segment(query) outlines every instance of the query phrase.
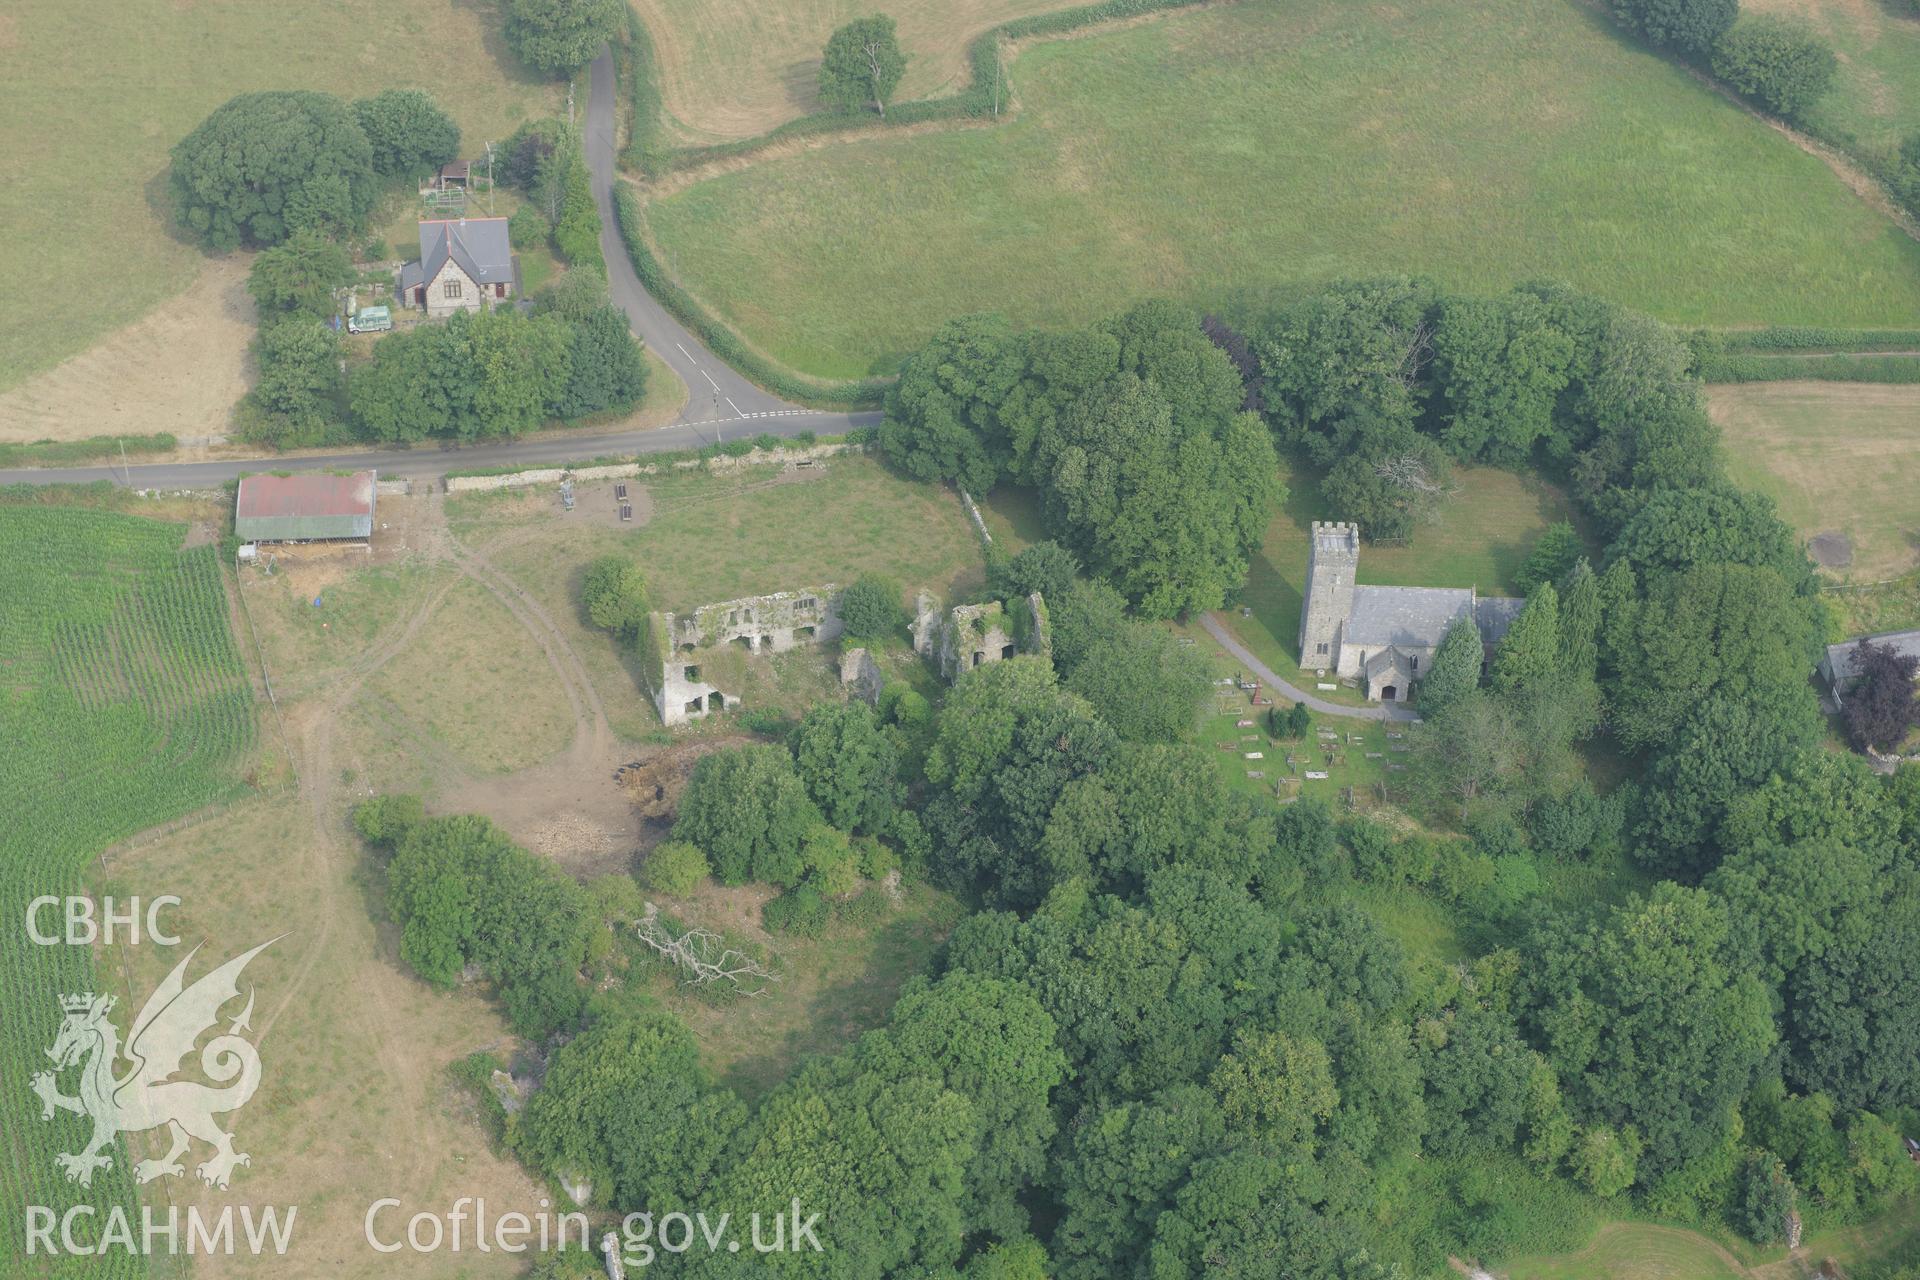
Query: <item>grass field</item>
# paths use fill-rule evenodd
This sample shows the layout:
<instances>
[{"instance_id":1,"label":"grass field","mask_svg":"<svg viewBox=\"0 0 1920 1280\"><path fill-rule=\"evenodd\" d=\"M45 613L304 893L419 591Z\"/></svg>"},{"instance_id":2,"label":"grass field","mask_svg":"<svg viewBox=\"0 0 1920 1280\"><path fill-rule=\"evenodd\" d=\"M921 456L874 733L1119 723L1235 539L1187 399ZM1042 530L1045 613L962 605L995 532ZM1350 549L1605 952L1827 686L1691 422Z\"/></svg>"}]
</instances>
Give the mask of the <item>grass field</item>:
<instances>
[{"instance_id":1,"label":"grass field","mask_svg":"<svg viewBox=\"0 0 1920 1280\"><path fill-rule=\"evenodd\" d=\"M436 610L427 629L374 679L370 691L389 699L397 710L466 766L481 773L502 773L537 763L566 747L573 725L563 691L539 646L492 595L469 579L456 586Z\"/></svg>"},{"instance_id":2,"label":"grass field","mask_svg":"<svg viewBox=\"0 0 1920 1280\"><path fill-rule=\"evenodd\" d=\"M1920 626L1920 572L1914 572L1887 584L1866 589L1829 591L1823 596L1831 615L1829 643L1853 636L1916 628Z\"/></svg>"},{"instance_id":3,"label":"grass field","mask_svg":"<svg viewBox=\"0 0 1920 1280\"><path fill-rule=\"evenodd\" d=\"M777 466L711 474L695 472L642 479L651 513L638 528L583 518L561 527L572 532L538 539L557 571L564 560L576 570L595 555L621 549L639 558L656 608L674 609L829 582L845 585L864 571L889 575L910 591L919 585L950 596L979 585L984 571L977 541L952 491L899 478L872 459L850 456L831 459L823 472L783 475ZM548 519L558 504L545 488L494 497L457 497L448 502L449 519L463 539L490 526ZM514 562L521 568L535 568L536 560L524 555Z\"/></svg>"},{"instance_id":4,"label":"grass field","mask_svg":"<svg viewBox=\"0 0 1920 1280\"><path fill-rule=\"evenodd\" d=\"M504 138L517 121L552 111L562 90L531 78L504 50L496 6L455 0L340 0L294 5L127 0L107 6L78 6L62 0L14 0L0 17L0 119L7 122L7 149L0 191L0 267L18 304L0 319L0 389L88 347L108 331L131 323L188 287L207 262L199 250L172 237L165 201L167 150L230 95L267 88L312 88L354 97L397 86L427 88L461 125L467 147ZM174 315L174 324L192 325L193 314Z\"/></svg>"},{"instance_id":5,"label":"grass field","mask_svg":"<svg viewBox=\"0 0 1920 1280\"><path fill-rule=\"evenodd\" d=\"M1536 477L1483 467L1457 471L1459 493L1444 506L1438 523L1420 527L1407 547L1362 546L1358 581L1368 584L1475 588L1483 595L1512 594L1514 578L1534 540L1550 523L1575 518L1564 494ZM1289 471L1283 462L1283 481L1289 485L1289 501L1273 517L1263 544L1253 558L1241 598L1251 617L1229 609L1218 616L1248 648L1284 678L1300 671L1296 650L1311 522L1341 517L1327 508L1319 492L1318 475L1307 470Z\"/></svg>"},{"instance_id":6,"label":"grass field","mask_svg":"<svg viewBox=\"0 0 1920 1280\"><path fill-rule=\"evenodd\" d=\"M267 1280L306 1275L355 1280L400 1276L436 1280L448 1273L446 1259L414 1254L377 1256L363 1244L363 1218L374 1196L389 1195L424 1204L482 1195L503 1210L535 1211L542 1191L511 1157L495 1152L447 1084L448 1065L483 1046L508 1040L503 1018L481 989L441 993L411 978L396 961L397 933L380 908L381 889L337 810L312 808L313 792L288 788L237 804L214 819L143 845L112 864L114 893L177 894L184 903L173 915L187 946L207 940L191 971L279 935L245 971L258 996L254 1026L264 1069L261 1090L245 1108L221 1118L253 1160L225 1193L186 1177L146 1187L148 1200L162 1216L168 1203L216 1216L227 1203L299 1205L298 1227L288 1256L182 1257L172 1273L156 1265L156 1280ZM115 981L138 993L153 989L186 948L117 947ZM523 1260L466 1251L456 1273L467 1280L519 1276ZM159 1154L166 1142L147 1135L136 1155Z\"/></svg>"},{"instance_id":7,"label":"grass field","mask_svg":"<svg viewBox=\"0 0 1920 1280\"><path fill-rule=\"evenodd\" d=\"M1849 1227L1810 1229L1799 1252L1789 1257L1780 1246L1761 1249L1734 1237L1723 1244L1693 1229L1636 1221L1615 1221L1604 1224L1583 1248L1565 1253L1529 1256L1495 1270L1505 1280L1732 1280L1794 1280L1814 1274L1819 1261L1830 1258L1856 1274L1869 1263L1885 1261L1920 1244L1914 1203L1898 1204L1865 1223Z\"/></svg>"},{"instance_id":8,"label":"grass field","mask_svg":"<svg viewBox=\"0 0 1920 1280\"><path fill-rule=\"evenodd\" d=\"M873 5L847 0L811 0L803 4L768 4L739 0L632 0L652 39L669 128L684 141L709 142L749 137L821 108L816 87L822 48L835 27L874 11ZM895 19L908 66L894 99L903 101L947 94L964 85L967 75L966 47L975 35L1011 19L1069 6L1075 0L896 0L883 10Z\"/></svg>"},{"instance_id":9,"label":"grass field","mask_svg":"<svg viewBox=\"0 0 1920 1280\"><path fill-rule=\"evenodd\" d=\"M1602 1276L1610 1280L1745 1280L1748 1273L1729 1252L1708 1238L1688 1230L1634 1222L1614 1222L1602 1227L1588 1247L1573 1253L1518 1260L1503 1269L1508 1280L1591 1280Z\"/></svg>"},{"instance_id":10,"label":"grass field","mask_svg":"<svg viewBox=\"0 0 1920 1280\"><path fill-rule=\"evenodd\" d=\"M1042 327L1080 323L1156 293L1231 312L1271 293L1356 273L1417 272L1475 291L1538 276L1559 278L1678 323L1902 323L1920 307L1920 247L1846 190L1820 163L1664 62L1622 43L1597 16L1568 0L1446 0L1398 9L1328 0L1250 1L1028 48L1011 66L1022 115L1004 126L868 140L761 162L693 186L648 207L648 222L670 272L776 359L811 373L843 378L891 369L946 317L990 309Z\"/></svg>"},{"instance_id":11,"label":"grass field","mask_svg":"<svg viewBox=\"0 0 1920 1280\"><path fill-rule=\"evenodd\" d=\"M1709 391L1709 407L1725 438L1729 471L1739 484L1771 495L1783 516L1804 538L1833 531L1845 535L1852 547L1852 564L1829 569L1836 576L1864 583L1890 578L1920 566L1920 386L1799 382L1714 386Z\"/></svg>"},{"instance_id":12,"label":"grass field","mask_svg":"<svg viewBox=\"0 0 1920 1280\"><path fill-rule=\"evenodd\" d=\"M1810 23L1835 49L1841 62L1833 89L1813 109L1807 125L1822 136L1854 139L1865 151L1879 152L1893 147L1903 134L1920 128L1920 17L1898 15L1884 0L1744 0L1742 11L1774 13L1798 17Z\"/></svg>"},{"instance_id":13,"label":"grass field","mask_svg":"<svg viewBox=\"0 0 1920 1280\"><path fill-rule=\"evenodd\" d=\"M20 925L31 897L81 893L88 862L116 840L237 794L254 738L253 688L229 631L227 597L213 546L182 550L186 526L76 508L0 506L0 671L7 673L0 703L0 815L0 909L13 926L0 931L0 1170L0 1254L22 1266L24 1205L134 1205L134 1193L123 1146L86 1191L63 1180L54 1155L83 1149L89 1121L65 1113L44 1124L27 1085L59 1032L61 994L116 989L96 972L87 946L33 946ZM145 1274L145 1262L113 1250L90 1271L107 1277Z\"/></svg>"}]
</instances>

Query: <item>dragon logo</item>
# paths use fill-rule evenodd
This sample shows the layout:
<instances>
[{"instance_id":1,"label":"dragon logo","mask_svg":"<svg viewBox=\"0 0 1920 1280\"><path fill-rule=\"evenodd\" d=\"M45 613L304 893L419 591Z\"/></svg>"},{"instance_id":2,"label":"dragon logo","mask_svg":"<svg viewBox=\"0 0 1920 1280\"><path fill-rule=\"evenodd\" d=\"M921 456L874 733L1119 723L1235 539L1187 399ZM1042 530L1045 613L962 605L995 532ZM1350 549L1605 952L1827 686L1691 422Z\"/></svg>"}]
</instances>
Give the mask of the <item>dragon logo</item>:
<instances>
[{"instance_id":1,"label":"dragon logo","mask_svg":"<svg viewBox=\"0 0 1920 1280\"><path fill-rule=\"evenodd\" d=\"M223 1035L214 1036L199 1053L201 1071L222 1087L174 1079L202 1034L217 1025L221 1008L239 995L238 978L245 966L277 938L253 948L186 986L183 977L198 947L177 965L146 1002L132 1025L123 1055L118 1031L107 1016L115 1002L112 996L71 995L60 998L65 1018L53 1047L46 1051L56 1068L33 1076L30 1087L43 1103L42 1120L51 1120L58 1109L91 1118L94 1127L90 1141L78 1154L59 1153L55 1158L69 1180L88 1187L95 1170L110 1165L117 1135L168 1126L172 1147L161 1160L139 1160L133 1171L138 1182L184 1172L179 1161L193 1138L213 1146L214 1156L197 1167L198 1176L213 1187L226 1189L234 1167L252 1163L212 1117L242 1108L256 1092L262 1073L256 1047L238 1033L250 1029L254 993ZM55 1074L80 1066L78 1097L60 1094ZM114 1070L122 1057L132 1065L117 1077Z\"/></svg>"}]
</instances>

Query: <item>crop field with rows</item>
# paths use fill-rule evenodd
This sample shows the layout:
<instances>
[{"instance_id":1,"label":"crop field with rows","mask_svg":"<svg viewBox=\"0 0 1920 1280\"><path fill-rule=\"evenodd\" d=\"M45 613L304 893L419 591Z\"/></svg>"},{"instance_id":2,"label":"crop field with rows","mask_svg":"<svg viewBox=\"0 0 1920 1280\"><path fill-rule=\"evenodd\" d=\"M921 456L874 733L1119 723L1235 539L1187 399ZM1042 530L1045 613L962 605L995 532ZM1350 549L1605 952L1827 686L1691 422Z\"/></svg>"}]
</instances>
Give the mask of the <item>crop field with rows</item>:
<instances>
[{"instance_id":1,"label":"crop field with rows","mask_svg":"<svg viewBox=\"0 0 1920 1280\"><path fill-rule=\"evenodd\" d=\"M216 547L182 548L185 526L78 508L0 505L0 842L0 1147L0 1256L24 1258L24 1205L92 1204L103 1217L111 1205L137 1206L124 1148L86 1190L65 1181L54 1156L84 1147L90 1124L68 1113L43 1122L29 1083L58 1033L63 993L107 990L128 999L108 974L96 974L90 947L34 945L23 928L26 904L34 897L84 892L89 860L120 839L234 794L256 730L252 688L232 635ZM61 1265L98 1277L144 1275L146 1263L117 1250L98 1260L66 1259L31 1274L62 1275ZM42 925L57 927L49 910Z\"/></svg>"}]
</instances>

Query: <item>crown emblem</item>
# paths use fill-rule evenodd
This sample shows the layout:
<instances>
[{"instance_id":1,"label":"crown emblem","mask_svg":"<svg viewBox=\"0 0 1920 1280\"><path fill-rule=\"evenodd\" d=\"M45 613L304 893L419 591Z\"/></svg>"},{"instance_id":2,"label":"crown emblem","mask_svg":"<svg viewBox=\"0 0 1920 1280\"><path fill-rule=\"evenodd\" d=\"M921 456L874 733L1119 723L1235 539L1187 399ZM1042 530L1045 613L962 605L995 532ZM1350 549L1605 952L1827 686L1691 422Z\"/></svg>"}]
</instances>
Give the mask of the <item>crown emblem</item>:
<instances>
[{"instance_id":1,"label":"crown emblem","mask_svg":"<svg viewBox=\"0 0 1920 1280\"><path fill-rule=\"evenodd\" d=\"M70 1013L81 1013L86 1012L91 1008L95 998L94 993L62 995L61 1004L63 1011Z\"/></svg>"}]
</instances>

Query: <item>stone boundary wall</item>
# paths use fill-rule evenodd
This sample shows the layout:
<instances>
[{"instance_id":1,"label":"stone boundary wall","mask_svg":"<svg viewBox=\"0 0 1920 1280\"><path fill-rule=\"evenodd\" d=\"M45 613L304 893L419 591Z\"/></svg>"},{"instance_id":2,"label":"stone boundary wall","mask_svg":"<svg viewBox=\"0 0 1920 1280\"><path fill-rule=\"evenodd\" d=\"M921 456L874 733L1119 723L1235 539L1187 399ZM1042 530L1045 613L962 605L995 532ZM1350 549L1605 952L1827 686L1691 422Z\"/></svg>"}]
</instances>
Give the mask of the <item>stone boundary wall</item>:
<instances>
[{"instance_id":1,"label":"stone boundary wall","mask_svg":"<svg viewBox=\"0 0 1920 1280\"><path fill-rule=\"evenodd\" d=\"M970 493L964 487L957 490L971 521L984 544L991 546L993 539L985 525L983 517Z\"/></svg>"},{"instance_id":2,"label":"stone boundary wall","mask_svg":"<svg viewBox=\"0 0 1920 1280\"><path fill-rule=\"evenodd\" d=\"M447 493L487 491L544 484L556 484L569 475L578 482L659 474L662 464L634 462L573 468L549 467L489 476L449 476L445 483ZM817 445L804 449L753 450L737 457L721 455L707 459L681 459L668 464L673 470L686 470L704 466L715 472L726 472L748 467L777 463L815 462L831 456L865 451L863 444L836 443Z\"/></svg>"},{"instance_id":3,"label":"stone boundary wall","mask_svg":"<svg viewBox=\"0 0 1920 1280\"><path fill-rule=\"evenodd\" d=\"M578 480L626 478L656 471L657 467L643 467L637 463L589 467L572 470L561 468L541 468L501 475L448 477L445 490L449 493L485 491L552 483L556 484L569 475Z\"/></svg>"}]
</instances>

